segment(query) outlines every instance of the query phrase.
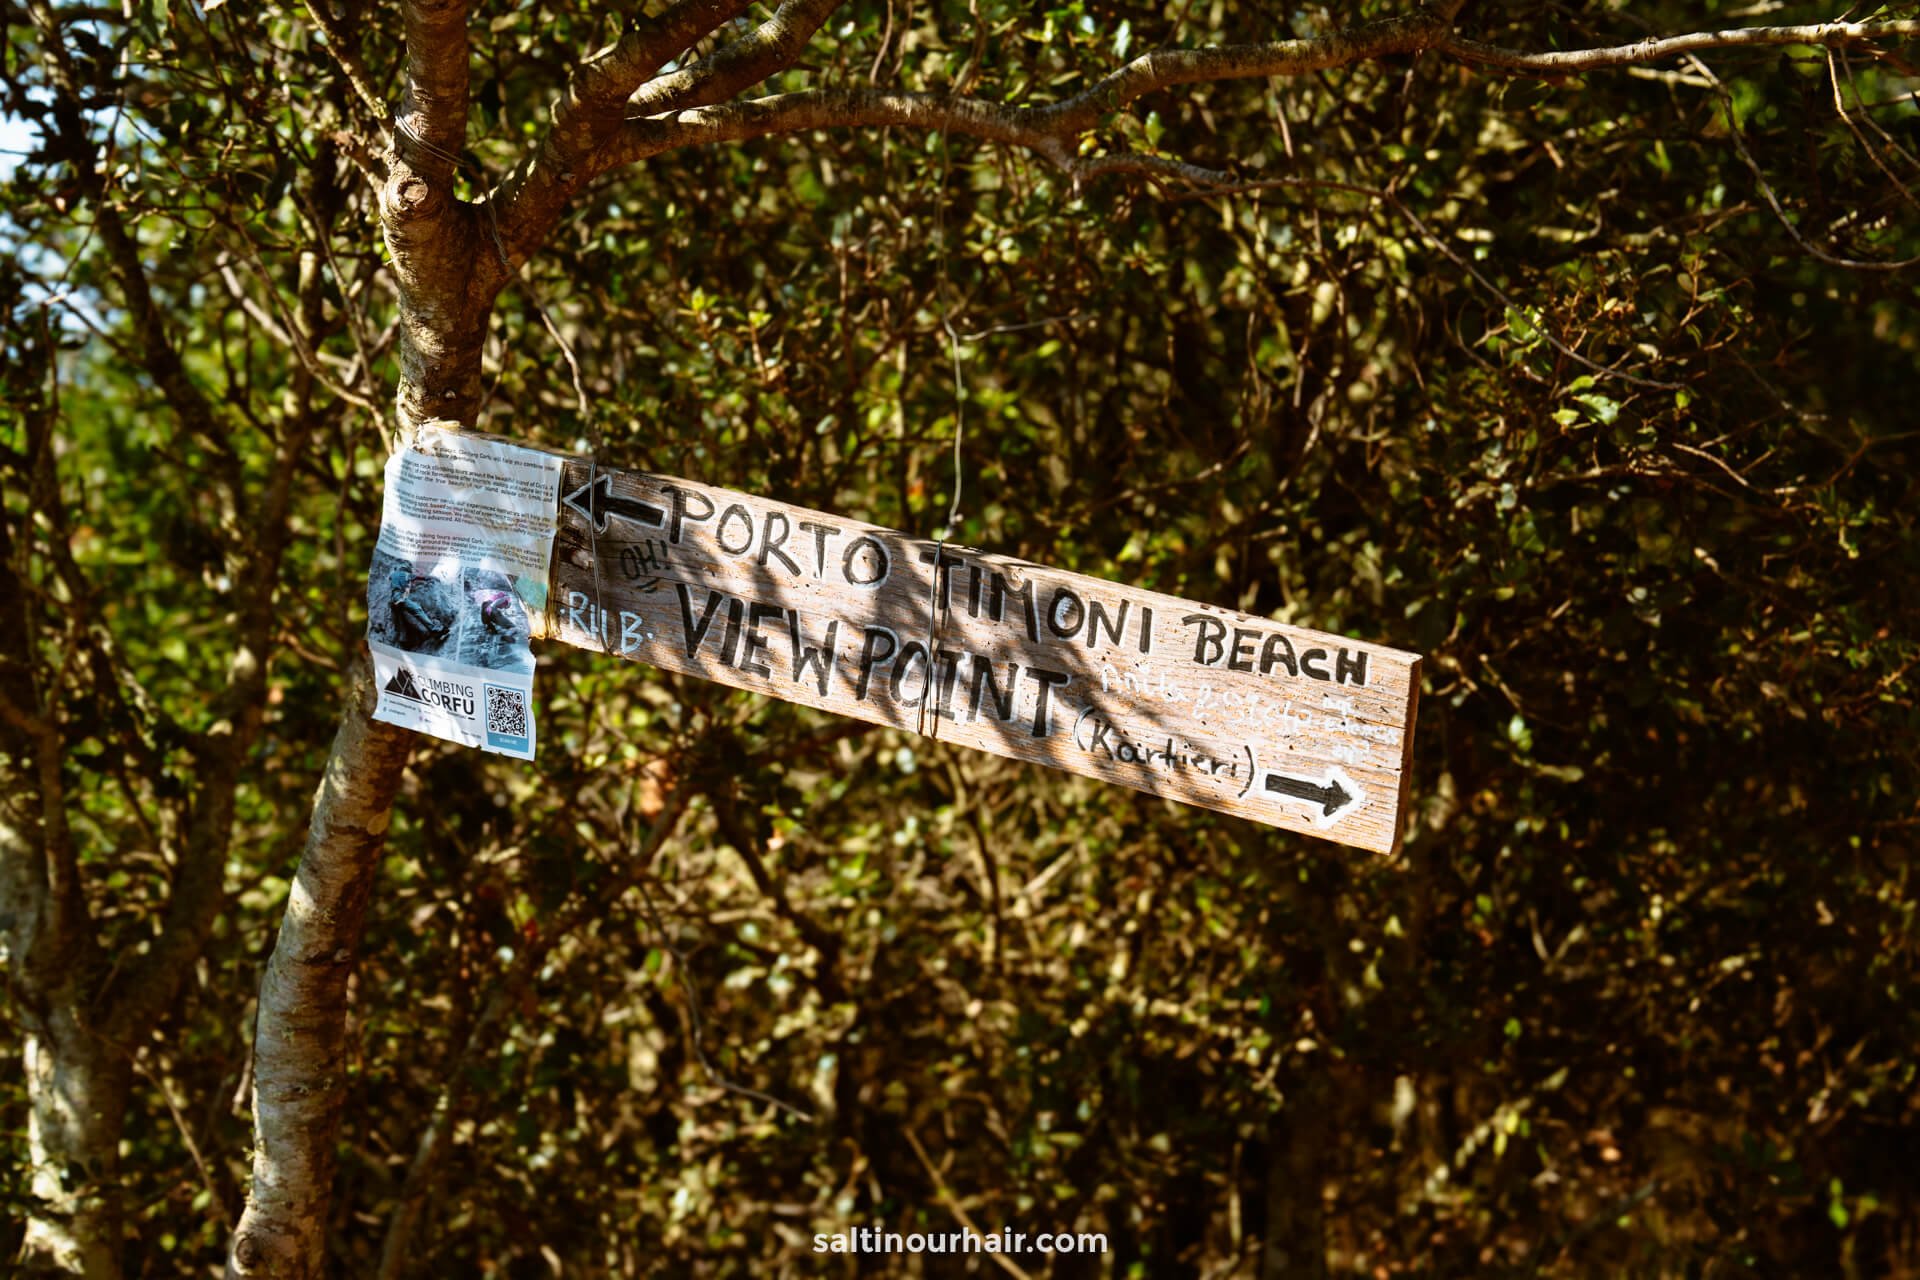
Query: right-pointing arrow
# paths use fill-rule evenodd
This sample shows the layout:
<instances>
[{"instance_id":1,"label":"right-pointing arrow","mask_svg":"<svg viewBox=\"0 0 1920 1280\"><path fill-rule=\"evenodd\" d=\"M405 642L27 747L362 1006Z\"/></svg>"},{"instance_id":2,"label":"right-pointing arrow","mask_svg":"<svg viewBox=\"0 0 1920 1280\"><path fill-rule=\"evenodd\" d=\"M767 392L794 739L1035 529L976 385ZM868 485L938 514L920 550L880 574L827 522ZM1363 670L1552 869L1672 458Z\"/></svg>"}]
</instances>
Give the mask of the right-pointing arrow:
<instances>
[{"instance_id":1,"label":"right-pointing arrow","mask_svg":"<svg viewBox=\"0 0 1920 1280\"><path fill-rule=\"evenodd\" d=\"M1263 789L1283 796L1307 802L1321 811L1313 818L1317 825L1328 825L1358 805L1363 798L1359 788L1337 770L1333 770L1319 783L1274 772L1267 772Z\"/></svg>"}]
</instances>

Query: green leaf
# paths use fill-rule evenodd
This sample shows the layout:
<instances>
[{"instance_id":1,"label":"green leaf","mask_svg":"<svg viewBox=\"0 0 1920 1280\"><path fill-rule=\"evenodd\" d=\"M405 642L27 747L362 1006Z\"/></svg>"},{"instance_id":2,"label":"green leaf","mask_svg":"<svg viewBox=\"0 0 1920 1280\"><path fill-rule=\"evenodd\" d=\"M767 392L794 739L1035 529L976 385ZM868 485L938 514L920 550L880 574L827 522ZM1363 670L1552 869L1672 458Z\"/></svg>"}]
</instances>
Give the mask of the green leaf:
<instances>
[{"instance_id":1,"label":"green leaf","mask_svg":"<svg viewBox=\"0 0 1920 1280\"><path fill-rule=\"evenodd\" d=\"M1618 417L1621 407L1619 403L1605 396L1595 393L1575 395L1573 399L1587 410L1589 415L1602 425L1612 425Z\"/></svg>"}]
</instances>

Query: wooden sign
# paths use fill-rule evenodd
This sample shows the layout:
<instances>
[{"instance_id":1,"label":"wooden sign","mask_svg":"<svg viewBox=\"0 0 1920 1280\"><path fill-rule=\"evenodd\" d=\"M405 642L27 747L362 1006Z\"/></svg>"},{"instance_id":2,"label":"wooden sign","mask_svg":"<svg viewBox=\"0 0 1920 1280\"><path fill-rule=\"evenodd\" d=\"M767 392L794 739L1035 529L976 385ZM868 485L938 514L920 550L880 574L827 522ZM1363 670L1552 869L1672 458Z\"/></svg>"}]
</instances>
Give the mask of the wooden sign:
<instances>
[{"instance_id":1,"label":"wooden sign","mask_svg":"<svg viewBox=\"0 0 1920 1280\"><path fill-rule=\"evenodd\" d=\"M549 633L566 642L753 691L1384 853L1398 846L1419 683L1417 656L948 543L936 560L936 543L841 517L665 476L600 468L570 458L564 468L548 618Z\"/></svg>"}]
</instances>

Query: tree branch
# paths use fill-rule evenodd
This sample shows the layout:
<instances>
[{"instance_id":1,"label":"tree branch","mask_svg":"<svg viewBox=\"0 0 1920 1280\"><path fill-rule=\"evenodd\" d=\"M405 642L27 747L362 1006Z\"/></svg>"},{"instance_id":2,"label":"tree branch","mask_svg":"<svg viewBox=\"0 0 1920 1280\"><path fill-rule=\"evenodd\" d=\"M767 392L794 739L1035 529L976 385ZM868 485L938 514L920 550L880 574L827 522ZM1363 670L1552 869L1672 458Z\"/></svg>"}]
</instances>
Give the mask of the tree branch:
<instances>
[{"instance_id":1,"label":"tree branch","mask_svg":"<svg viewBox=\"0 0 1920 1280\"><path fill-rule=\"evenodd\" d=\"M546 237L571 200L599 170L592 158L618 134L629 97L669 62L716 29L745 12L753 0L679 0L655 20L641 20L612 47L589 60L577 71L539 144L513 170L490 199L495 204L506 273L518 268Z\"/></svg>"},{"instance_id":2,"label":"tree branch","mask_svg":"<svg viewBox=\"0 0 1920 1280\"><path fill-rule=\"evenodd\" d=\"M1126 153L1071 160L1065 168L1077 184L1111 173L1141 175L1151 181L1172 180L1196 186L1216 186L1233 182L1233 175L1223 171L1209 169L1167 157Z\"/></svg>"},{"instance_id":3,"label":"tree branch","mask_svg":"<svg viewBox=\"0 0 1920 1280\"><path fill-rule=\"evenodd\" d=\"M622 142L605 155L600 170L682 146L742 139L813 128L896 125L945 130L1032 149L1071 173L1077 135L1098 126L1103 117L1158 89L1204 81L1296 75L1429 47L1446 36L1445 22L1430 16L1384 20L1324 36L1259 45L1224 46L1198 50L1151 52L1135 59L1069 99L1039 107L1008 106L974 98L892 91L809 91L713 106L714 90L733 81L730 75L638 96L634 105L652 118L632 117ZM821 4L823 0L789 0L790 5Z\"/></svg>"},{"instance_id":4,"label":"tree branch","mask_svg":"<svg viewBox=\"0 0 1920 1280\"><path fill-rule=\"evenodd\" d=\"M210 399L192 379L166 331L164 319L149 286L141 248L128 228L95 159L95 143L81 103L86 99L58 13L44 3L34 3L29 10L40 35L47 72L56 92L51 105L57 133L80 184L96 210L95 226L118 278L136 344L135 357L172 409L188 435L201 443L218 462L224 506L221 522L230 529L243 513L240 467Z\"/></svg>"},{"instance_id":5,"label":"tree branch","mask_svg":"<svg viewBox=\"0 0 1920 1280\"><path fill-rule=\"evenodd\" d=\"M9 990L30 1009L43 1009L53 991L80 970L91 969L96 950L93 922L84 895L66 811L66 797L61 767L67 749L34 680L29 597L15 570L10 522L0 521L0 597L4 597L4 640L0 640L0 750L6 759L0 770L6 793L0 800L0 931L10 950Z\"/></svg>"},{"instance_id":6,"label":"tree branch","mask_svg":"<svg viewBox=\"0 0 1920 1280\"><path fill-rule=\"evenodd\" d=\"M1102 117L1160 89L1185 84L1238 79L1296 76L1387 56L1421 52L1448 38L1448 23L1431 15L1377 21L1321 36L1263 44L1219 46L1194 50L1156 50L1138 57L1068 100L1029 111L1049 132L1076 133L1097 127Z\"/></svg>"},{"instance_id":7,"label":"tree branch","mask_svg":"<svg viewBox=\"0 0 1920 1280\"><path fill-rule=\"evenodd\" d=\"M968 97L886 90L813 90L712 105L737 78L696 68L656 82L633 101L646 116L631 116L621 134L594 156L576 185L610 169L682 147L738 141L811 129L897 126L934 129L1032 150L1077 180L1115 171L1217 184L1222 176L1175 160L1125 155L1078 159L1078 135L1099 127L1105 117L1150 93L1179 84L1305 74L1375 58L1434 50L1462 60L1542 76L1657 61L1702 49L1798 44L1843 44L1920 34L1920 22L1838 23L1682 35L1596 50L1525 54L1456 38L1443 17L1425 14L1375 22L1328 35L1266 44L1148 52L1087 89L1058 103L1035 107L1011 106ZM783 11L814 13L826 0L789 0ZM764 72L767 63L742 52L740 64ZM770 22L760 33L772 38Z\"/></svg>"},{"instance_id":8,"label":"tree branch","mask_svg":"<svg viewBox=\"0 0 1920 1280\"><path fill-rule=\"evenodd\" d=\"M620 111L628 99L666 65L700 40L747 11L753 0L680 0L655 19L639 18L614 46L589 60L581 69L569 91L569 107L604 112Z\"/></svg>"},{"instance_id":9,"label":"tree branch","mask_svg":"<svg viewBox=\"0 0 1920 1280\"><path fill-rule=\"evenodd\" d=\"M783 94L689 110L654 119L629 119L616 145L599 157L602 170L687 146L736 141L813 129L848 127L903 126L951 132L1034 150L1065 170L1073 159L1069 139L1045 127L1038 110L1003 106L977 99L892 91L856 90L824 90Z\"/></svg>"},{"instance_id":10,"label":"tree branch","mask_svg":"<svg viewBox=\"0 0 1920 1280\"><path fill-rule=\"evenodd\" d=\"M162 932L147 955L126 970L123 983L108 993L109 1036L130 1044L171 1003L197 958L227 897L225 873L235 820L238 783L264 721L268 663L277 616L274 604L290 528L293 477L323 414L311 411L288 424L275 451L274 466L260 501L260 516L254 526L255 544L246 567L243 605L237 618L239 635L228 661L226 685L213 704L214 722L195 747L201 784L194 797L185 848L167 905Z\"/></svg>"},{"instance_id":11,"label":"tree branch","mask_svg":"<svg viewBox=\"0 0 1920 1280\"><path fill-rule=\"evenodd\" d=\"M64 50L49 51L60 91L53 106L78 174L95 207L95 224L119 282L136 340L135 355L189 436L202 442L222 465L224 488L220 523L239 589L235 646L229 658L226 686L212 705L211 725L193 740L197 778L179 869L168 897L161 934L148 952L123 968L102 1002L106 1037L131 1047L171 1003L225 903L225 867L231 843L239 779L262 724L267 666L275 621L273 603L287 538L292 476L321 418L311 409L292 420L277 442L275 466L257 503L248 504L231 431L190 374L168 333L149 284L142 251L100 176ZM110 634L102 627L94 649L104 667L125 669L113 656ZM312 339L289 315L287 329L298 352ZM103 688L118 688L118 683L103 674ZM315 175L332 175L329 165Z\"/></svg>"},{"instance_id":12,"label":"tree branch","mask_svg":"<svg viewBox=\"0 0 1920 1280\"><path fill-rule=\"evenodd\" d=\"M747 37L726 46L695 65L649 82L632 101L633 115L648 116L722 102L792 65L842 0L783 0L773 16Z\"/></svg>"},{"instance_id":13,"label":"tree branch","mask_svg":"<svg viewBox=\"0 0 1920 1280\"><path fill-rule=\"evenodd\" d=\"M466 0L410 0L402 6L407 53L404 71L405 90L401 108L396 118L395 150L413 170L441 185L450 185L464 141L469 88L468 7Z\"/></svg>"},{"instance_id":14,"label":"tree branch","mask_svg":"<svg viewBox=\"0 0 1920 1280\"><path fill-rule=\"evenodd\" d=\"M1789 45L1829 46L1920 35L1920 20L1897 20L1881 22L1839 22L1793 26L1761 27L1650 38L1633 44L1591 49L1527 53L1449 35L1434 47L1459 60L1535 75L1555 76L1649 63L1687 54L1727 49Z\"/></svg>"},{"instance_id":15,"label":"tree branch","mask_svg":"<svg viewBox=\"0 0 1920 1280\"><path fill-rule=\"evenodd\" d=\"M38 4L34 10L56 91L52 111L76 174L95 211L95 226L118 280L134 336L134 354L190 438L200 442L219 463L222 530L230 562L249 573L241 632L230 666L229 681L209 730L193 743L200 769L187 842L168 901L162 934L150 951L125 969L118 986L107 993L102 1021L108 1038L130 1044L160 1015L200 950L224 899L224 875L241 766L257 735L264 690L266 653L271 633L271 596L286 535L284 502L264 512L266 524L246 525L248 514L239 462L226 426L211 401L191 377L168 332L149 283L142 252L94 159L94 144L80 105L80 88L52 11ZM43 796L59 795L59 760L64 754L57 731L48 726L40 782ZM110 633L103 631L93 650L104 666L113 667ZM79 893L76 885L49 878L57 903ZM65 826L46 816L49 850ZM304 433L289 434L282 447L303 447ZM120 687L102 671L103 691ZM63 549L56 560L71 563Z\"/></svg>"}]
</instances>

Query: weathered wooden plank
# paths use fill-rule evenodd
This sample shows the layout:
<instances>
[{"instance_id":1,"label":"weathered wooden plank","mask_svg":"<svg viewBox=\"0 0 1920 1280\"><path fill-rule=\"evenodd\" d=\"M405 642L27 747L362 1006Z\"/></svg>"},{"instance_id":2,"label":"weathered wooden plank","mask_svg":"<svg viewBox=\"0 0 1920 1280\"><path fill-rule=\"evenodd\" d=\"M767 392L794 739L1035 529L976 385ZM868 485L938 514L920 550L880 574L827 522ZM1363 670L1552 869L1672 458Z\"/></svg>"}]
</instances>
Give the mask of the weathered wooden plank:
<instances>
[{"instance_id":1,"label":"weathered wooden plank","mask_svg":"<svg viewBox=\"0 0 1920 1280\"><path fill-rule=\"evenodd\" d=\"M565 642L734 686L1381 852L1398 846L1418 692L1419 656L951 544L945 546L935 587L935 543L843 517L666 476L598 468L576 458L566 463L547 628Z\"/></svg>"}]
</instances>

